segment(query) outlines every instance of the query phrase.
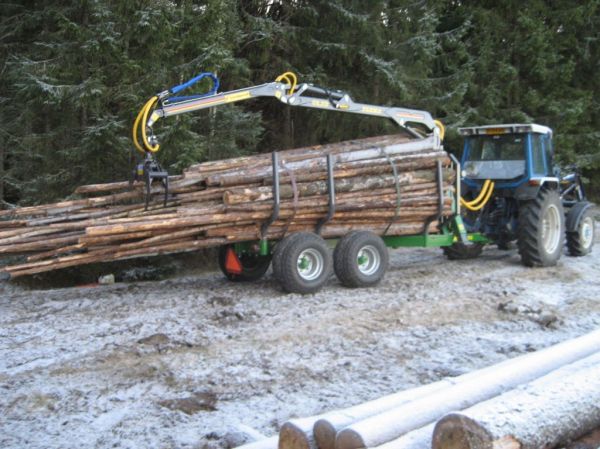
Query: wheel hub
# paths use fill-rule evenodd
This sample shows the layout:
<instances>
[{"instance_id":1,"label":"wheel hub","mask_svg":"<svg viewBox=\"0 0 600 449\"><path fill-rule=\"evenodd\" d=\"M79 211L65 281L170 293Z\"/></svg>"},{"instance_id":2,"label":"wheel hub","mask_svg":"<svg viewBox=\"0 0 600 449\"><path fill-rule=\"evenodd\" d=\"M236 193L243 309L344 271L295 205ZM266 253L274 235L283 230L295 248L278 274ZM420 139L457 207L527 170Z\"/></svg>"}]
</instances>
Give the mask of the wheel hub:
<instances>
[{"instance_id":1,"label":"wheel hub","mask_svg":"<svg viewBox=\"0 0 600 449\"><path fill-rule=\"evenodd\" d=\"M298 274L305 280L310 281L318 278L323 271L324 263L323 257L319 251L315 249L309 248L301 252L297 261L297 266Z\"/></svg>"},{"instance_id":2,"label":"wheel hub","mask_svg":"<svg viewBox=\"0 0 600 449\"><path fill-rule=\"evenodd\" d=\"M561 223L560 216L557 206L551 203L545 211L543 215L542 226L542 232L541 234L542 244L547 254L551 254L555 252L559 244L561 235Z\"/></svg>"},{"instance_id":3,"label":"wheel hub","mask_svg":"<svg viewBox=\"0 0 600 449\"><path fill-rule=\"evenodd\" d=\"M583 221L581 227L581 234L582 246L587 249L592 245L593 241L593 235L594 225L592 217L586 217Z\"/></svg>"},{"instance_id":4,"label":"wheel hub","mask_svg":"<svg viewBox=\"0 0 600 449\"><path fill-rule=\"evenodd\" d=\"M372 275L377 272L381 264L381 257L378 250L372 245L367 245L360 249L357 255L357 262L359 271L363 274L368 276Z\"/></svg>"}]
</instances>

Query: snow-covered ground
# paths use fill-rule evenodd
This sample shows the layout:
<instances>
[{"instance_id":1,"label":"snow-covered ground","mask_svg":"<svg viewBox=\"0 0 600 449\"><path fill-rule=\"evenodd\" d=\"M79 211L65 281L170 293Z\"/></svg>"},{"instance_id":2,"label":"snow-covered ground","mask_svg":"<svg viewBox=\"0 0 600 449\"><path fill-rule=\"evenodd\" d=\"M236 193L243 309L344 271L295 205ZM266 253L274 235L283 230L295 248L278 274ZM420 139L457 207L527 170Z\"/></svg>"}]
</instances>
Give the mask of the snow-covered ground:
<instances>
[{"instance_id":1,"label":"snow-covered ground","mask_svg":"<svg viewBox=\"0 0 600 449\"><path fill-rule=\"evenodd\" d=\"M600 246L591 255L581 258L563 257L556 268L530 269L521 266L515 250L506 252L489 247L477 261L448 262L437 249L393 250L390 269L383 282L373 289L346 290L333 278L319 294L304 296L283 294L270 275L255 284L230 284L217 273L203 273L160 281L81 288L34 290L12 284L0 284L0 448L213 448L242 444L248 426L266 435L274 434L285 420L347 406L448 376L454 376L600 328Z\"/></svg>"}]
</instances>

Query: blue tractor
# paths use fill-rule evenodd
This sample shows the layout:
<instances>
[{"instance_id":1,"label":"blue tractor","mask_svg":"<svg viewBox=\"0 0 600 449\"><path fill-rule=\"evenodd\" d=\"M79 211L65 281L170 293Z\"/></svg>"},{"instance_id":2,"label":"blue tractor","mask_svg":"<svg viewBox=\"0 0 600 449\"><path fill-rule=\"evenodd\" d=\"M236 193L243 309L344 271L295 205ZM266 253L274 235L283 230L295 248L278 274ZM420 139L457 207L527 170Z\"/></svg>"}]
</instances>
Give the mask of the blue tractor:
<instances>
[{"instance_id":1,"label":"blue tractor","mask_svg":"<svg viewBox=\"0 0 600 449\"><path fill-rule=\"evenodd\" d=\"M523 264L527 266L554 266L562 254L565 241L570 256L583 256L591 251L594 241L594 221L591 208L592 204L587 201L581 177L576 170L564 175L553 161L552 129L536 124L504 124L462 128L458 130L464 138L464 147L461 162L463 219L468 232L479 232L502 249L509 249L512 242L516 242ZM450 259L464 259L478 256L482 251L483 243L467 244L459 242L443 249Z\"/></svg>"}]
</instances>

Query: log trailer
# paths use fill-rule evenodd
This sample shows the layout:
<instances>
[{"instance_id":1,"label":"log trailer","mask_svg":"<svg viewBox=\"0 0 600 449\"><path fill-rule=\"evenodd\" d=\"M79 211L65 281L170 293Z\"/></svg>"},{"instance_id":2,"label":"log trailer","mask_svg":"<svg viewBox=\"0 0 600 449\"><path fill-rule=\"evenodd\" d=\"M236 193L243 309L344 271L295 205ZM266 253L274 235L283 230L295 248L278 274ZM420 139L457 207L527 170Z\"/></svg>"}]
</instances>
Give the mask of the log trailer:
<instances>
[{"instance_id":1,"label":"log trailer","mask_svg":"<svg viewBox=\"0 0 600 449\"><path fill-rule=\"evenodd\" d=\"M594 241L594 221L579 172L563 174L553 162L552 129L536 124L501 124L458 129L465 141L461 161L450 154L457 175L451 217L442 216L442 172L440 164L436 173L440 202L439 213L427 220L420 234L397 236L380 236L368 231L353 231L328 243L319 236L319 225L314 233L298 232L289 234L279 241L258 240L222 246L219 250L219 267L230 281L252 281L261 278L272 264L275 277L287 292L314 293L323 286L333 270L343 285L350 287L365 287L380 282L388 267L388 248L413 247L440 247L449 259L467 259L479 256L486 244L495 244L501 249L509 249L512 241L516 241L523 264L527 266L554 266L562 255L565 240L570 256L583 256L591 251ZM168 174L154 158L160 146L152 127L159 119L259 97L273 97L287 105L381 117L391 120L414 138L430 138L435 148L441 148L445 130L443 124L426 111L357 103L345 92L297 82L296 74L287 71L272 82L226 92L218 93L219 81L213 73L202 73L185 83L156 94L140 110L133 127L133 141L142 158L136 166L135 179L145 181L147 202L151 194L151 184L157 180L164 186L166 203L168 192ZM279 182L277 153L273 153L273 215L265 227L276 221L279 209ZM328 222L335 214L335 185L330 158L328 164L329 213L319 224ZM211 79L213 88L206 93L184 96L174 96L203 79ZM438 221L438 229L431 230L431 223Z\"/></svg>"}]
</instances>

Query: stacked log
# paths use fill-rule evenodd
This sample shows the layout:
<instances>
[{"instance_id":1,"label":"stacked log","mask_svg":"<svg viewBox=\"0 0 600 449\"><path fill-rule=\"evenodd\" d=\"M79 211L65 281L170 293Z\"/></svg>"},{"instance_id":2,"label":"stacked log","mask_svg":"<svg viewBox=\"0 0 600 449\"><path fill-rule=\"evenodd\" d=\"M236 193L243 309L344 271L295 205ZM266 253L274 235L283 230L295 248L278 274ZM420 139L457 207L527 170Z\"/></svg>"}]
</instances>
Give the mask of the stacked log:
<instances>
[{"instance_id":1,"label":"stacked log","mask_svg":"<svg viewBox=\"0 0 600 449\"><path fill-rule=\"evenodd\" d=\"M192 165L181 176L171 177L167 205L163 205L163 188L154 184L150 204L146 209L143 183L119 182L81 186L74 192L79 198L57 203L0 211L0 255L26 254L27 262L3 267L2 272L13 278L83 264L190 251L231 243L266 238L275 240L295 231L313 231L329 210L328 178L326 156L332 155L336 206L334 217L320 229L324 238L341 236L352 230L370 230L380 235L404 235L424 232L426 221L434 231L439 215L451 215L454 175L448 155L435 145L433 138L411 140L403 136L384 136L329 145L295 149L279 152L280 210L277 219L264 231L263 224L273 216L273 167L270 153ZM439 172L442 176L442 195L438 187Z\"/></svg>"}]
</instances>

